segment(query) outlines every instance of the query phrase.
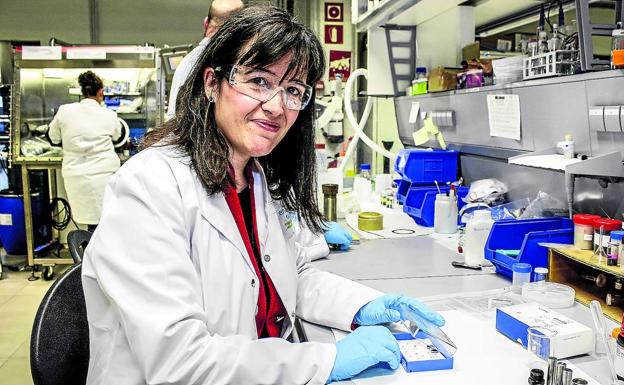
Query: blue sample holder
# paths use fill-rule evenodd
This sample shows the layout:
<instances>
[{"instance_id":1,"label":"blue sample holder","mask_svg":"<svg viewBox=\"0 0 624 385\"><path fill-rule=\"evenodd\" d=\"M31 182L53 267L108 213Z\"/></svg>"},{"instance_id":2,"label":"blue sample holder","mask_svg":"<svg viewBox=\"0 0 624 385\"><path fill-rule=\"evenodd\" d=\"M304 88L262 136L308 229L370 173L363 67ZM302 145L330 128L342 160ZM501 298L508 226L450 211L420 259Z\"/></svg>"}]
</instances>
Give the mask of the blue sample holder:
<instances>
[{"instance_id":1,"label":"blue sample holder","mask_svg":"<svg viewBox=\"0 0 624 385\"><path fill-rule=\"evenodd\" d=\"M424 339L429 338L438 350L445 358L443 359L416 361L407 361L403 355L401 355L401 363L406 372L416 372L440 370L451 369L453 368L453 358L441 343L437 343L435 339L430 338L423 332L419 331L414 338L410 333L393 333L393 334L397 340L409 340L417 338L420 339Z\"/></svg>"},{"instance_id":2,"label":"blue sample holder","mask_svg":"<svg viewBox=\"0 0 624 385\"><path fill-rule=\"evenodd\" d=\"M414 186L431 185L436 181L441 185L457 180L458 160L458 152L453 150L432 150L410 149L402 149L398 154L395 163L394 169L402 178L399 182L397 194L397 199L400 203L404 202L409 189Z\"/></svg>"},{"instance_id":3,"label":"blue sample holder","mask_svg":"<svg viewBox=\"0 0 624 385\"><path fill-rule=\"evenodd\" d=\"M434 221L436 194L438 194L438 188L435 186L419 186L410 188L407 193L403 205L403 211L409 215L419 225L427 227L434 227ZM465 204L463 199L468 193L469 187L460 186L456 191L458 199L458 212ZM440 193L446 193L451 189L447 186L440 186Z\"/></svg>"},{"instance_id":4,"label":"blue sample holder","mask_svg":"<svg viewBox=\"0 0 624 385\"><path fill-rule=\"evenodd\" d=\"M493 263L496 268L496 272L507 277L512 278L512 264L519 262L528 263L533 267L548 267L548 249L537 244L543 242L573 244L573 224L570 219L558 217L520 220L506 220L493 223L485 248L485 258ZM520 250L518 256L505 255L496 250Z\"/></svg>"}]
</instances>

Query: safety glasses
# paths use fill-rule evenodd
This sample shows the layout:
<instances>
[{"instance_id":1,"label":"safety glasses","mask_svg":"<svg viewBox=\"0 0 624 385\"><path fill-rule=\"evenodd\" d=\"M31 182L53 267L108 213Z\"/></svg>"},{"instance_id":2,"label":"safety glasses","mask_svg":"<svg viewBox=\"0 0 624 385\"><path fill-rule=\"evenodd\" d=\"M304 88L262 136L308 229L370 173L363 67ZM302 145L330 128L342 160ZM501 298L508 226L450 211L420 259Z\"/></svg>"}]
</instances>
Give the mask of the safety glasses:
<instances>
[{"instance_id":1,"label":"safety glasses","mask_svg":"<svg viewBox=\"0 0 624 385\"><path fill-rule=\"evenodd\" d=\"M297 81L284 81L280 82L280 78L264 69L237 65L231 65L226 68L226 74L229 84L239 92L245 95L261 102L266 102L272 99L276 94L281 92L281 97L284 105L287 109L294 110L302 110L309 104L312 94L312 87Z\"/></svg>"}]
</instances>

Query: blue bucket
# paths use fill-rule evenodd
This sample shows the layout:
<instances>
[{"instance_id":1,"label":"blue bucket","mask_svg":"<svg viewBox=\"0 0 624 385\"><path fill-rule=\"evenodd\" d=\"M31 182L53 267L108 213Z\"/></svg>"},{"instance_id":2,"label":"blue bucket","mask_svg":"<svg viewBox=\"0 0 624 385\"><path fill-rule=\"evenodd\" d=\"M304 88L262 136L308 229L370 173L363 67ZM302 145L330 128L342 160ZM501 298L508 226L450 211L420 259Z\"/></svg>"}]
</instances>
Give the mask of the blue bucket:
<instances>
[{"instance_id":1,"label":"blue bucket","mask_svg":"<svg viewBox=\"0 0 624 385\"><path fill-rule=\"evenodd\" d=\"M0 191L0 239L7 254L16 255L21 255L26 254L26 236L24 210L23 195L8 190ZM44 203L41 195L38 193L31 193L31 203L33 215L33 224L36 229L44 210Z\"/></svg>"}]
</instances>

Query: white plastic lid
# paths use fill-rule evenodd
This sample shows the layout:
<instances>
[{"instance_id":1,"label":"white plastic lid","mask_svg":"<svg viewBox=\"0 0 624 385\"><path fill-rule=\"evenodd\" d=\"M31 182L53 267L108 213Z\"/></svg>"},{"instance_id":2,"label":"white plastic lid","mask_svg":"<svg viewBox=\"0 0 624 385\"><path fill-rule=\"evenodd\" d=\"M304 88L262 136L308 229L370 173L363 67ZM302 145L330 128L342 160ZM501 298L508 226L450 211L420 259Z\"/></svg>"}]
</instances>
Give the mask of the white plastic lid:
<instances>
[{"instance_id":1,"label":"white plastic lid","mask_svg":"<svg viewBox=\"0 0 624 385\"><path fill-rule=\"evenodd\" d=\"M534 273L539 274L544 274L544 275L548 273L548 268L542 267L537 267L534 269Z\"/></svg>"},{"instance_id":2,"label":"white plastic lid","mask_svg":"<svg viewBox=\"0 0 624 385\"><path fill-rule=\"evenodd\" d=\"M572 306L574 303L575 290L570 287L559 283L539 281L540 282L526 283L522 286L522 299L528 302L537 302L551 308L566 308Z\"/></svg>"},{"instance_id":3,"label":"white plastic lid","mask_svg":"<svg viewBox=\"0 0 624 385\"><path fill-rule=\"evenodd\" d=\"M473 212L473 218L485 218L490 219L491 217L491 211L489 210L478 210Z\"/></svg>"}]
</instances>

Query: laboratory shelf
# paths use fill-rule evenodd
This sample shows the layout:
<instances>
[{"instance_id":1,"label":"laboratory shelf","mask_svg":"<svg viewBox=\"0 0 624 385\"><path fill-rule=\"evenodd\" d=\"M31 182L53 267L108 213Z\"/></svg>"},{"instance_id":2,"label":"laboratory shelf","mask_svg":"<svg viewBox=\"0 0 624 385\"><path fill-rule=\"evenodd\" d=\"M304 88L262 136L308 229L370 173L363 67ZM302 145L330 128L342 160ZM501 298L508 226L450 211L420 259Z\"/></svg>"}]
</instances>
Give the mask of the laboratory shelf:
<instances>
[{"instance_id":1,"label":"laboratory shelf","mask_svg":"<svg viewBox=\"0 0 624 385\"><path fill-rule=\"evenodd\" d=\"M575 158L569 159L564 158L562 154L557 154L555 147L546 149L525 154L514 156L508 159L508 164L553 170L563 171L569 174L594 176L617 177L624 177L624 167L622 163L622 154L618 151L608 153L599 155L583 160Z\"/></svg>"},{"instance_id":2,"label":"laboratory shelf","mask_svg":"<svg viewBox=\"0 0 624 385\"><path fill-rule=\"evenodd\" d=\"M596 300L600 302L604 315L617 322L621 322L624 309L623 304L614 305L608 306L605 301L607 293L624 295L623 291L614 289L614 282L615 278L624 278L624 272L617 266L610 266L606 265L606 258L603 257L603 261L599 263L597 258L592 250L584 250L551 248L549 251L549 281L565 284L571 287L575 290L575 300L587 306L592 300ZM604 287L600 287L580 277L584 274L598 274L600 273L607 273L607 281Z\"/></svg>"}]
</instances>

